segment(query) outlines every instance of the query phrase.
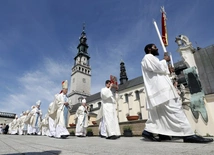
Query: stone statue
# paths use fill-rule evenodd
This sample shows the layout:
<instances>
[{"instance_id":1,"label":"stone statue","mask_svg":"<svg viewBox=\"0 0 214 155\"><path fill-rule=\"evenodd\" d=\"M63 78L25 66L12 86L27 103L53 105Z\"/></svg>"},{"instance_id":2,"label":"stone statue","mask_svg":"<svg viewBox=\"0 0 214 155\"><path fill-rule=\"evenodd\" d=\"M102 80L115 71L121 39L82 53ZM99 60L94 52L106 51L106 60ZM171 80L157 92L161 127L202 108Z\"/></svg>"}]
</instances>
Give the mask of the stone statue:
<instances>
[{"instance_id":1,"label":"stone statue","mask_svg":"<svg viewBox=\"0 0 214 155\"><path fill-rule=\"evenodd\" d=\"M199 112L201 115L203 120L207 123L208 121L208 117L206 109L204 103L204 99L205 95L203 90L201 84L198 74L197 66L195 62L194 55L195 49L193 48L191 43L187 37L183 35L179 35L176 39L175 41L178 45L178 50L177 50L181 55L182 58L184 62L188 68L184 70L183 71L186 80L190 91L191 96L190 99L190 108L196 120L197 119L199 118Z\"/></svg>"}]
</instances>

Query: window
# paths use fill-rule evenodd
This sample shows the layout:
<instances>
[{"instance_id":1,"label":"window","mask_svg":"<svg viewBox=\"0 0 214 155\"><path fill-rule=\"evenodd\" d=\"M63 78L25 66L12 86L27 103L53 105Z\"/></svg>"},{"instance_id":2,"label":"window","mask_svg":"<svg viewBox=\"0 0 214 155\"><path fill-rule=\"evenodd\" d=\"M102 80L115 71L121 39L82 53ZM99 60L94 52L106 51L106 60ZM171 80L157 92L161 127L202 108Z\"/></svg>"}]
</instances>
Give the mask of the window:
<instances>
[{"instance_id":1,"label":"window","mask_svg":"<svg viewBox=\"0 0 214 155\"><path fill-rule=\"evenodd\" d=\"M101 106L101 102L98 102L98 108L100 109Z\"/></svg>"},{"instance_id":2,"label":"window","mask_svg":"<svg viewBox=\"0 0 214 155\"><path fill-rule=\"evenodd\" d=\"M81 103L82 103L83 97L82 96L78 98L78 102Z\"/></svg>"},{"instance_id":3,"label":"window","mask_svg":"<svg viewBox=\"0 0 214 155\"><path fill-rule=\"evenodd\" d=\"M123 95L125 96L125 102L129 103L127 102L129 102L128 98L128 94Z\"/></svg>"},{"instance_id":4,"label":"window","mask_svg":"<svg viewBox=\"0 0 214 155\"><path fill-rule=\"evenodd\" d=\"M140 97L138 89L137 91L135 91L136 100L140 100Z\"/></svg>"},{"instance_id":5,"label":"window","mask_svg":"<svg viewBox=\"0 0 214 155\"><path fill-rule=\"evenodd\" d=\"M91 103L90 107L90 111L93 110L93 105Z\"/></svg>"}]
</instances>

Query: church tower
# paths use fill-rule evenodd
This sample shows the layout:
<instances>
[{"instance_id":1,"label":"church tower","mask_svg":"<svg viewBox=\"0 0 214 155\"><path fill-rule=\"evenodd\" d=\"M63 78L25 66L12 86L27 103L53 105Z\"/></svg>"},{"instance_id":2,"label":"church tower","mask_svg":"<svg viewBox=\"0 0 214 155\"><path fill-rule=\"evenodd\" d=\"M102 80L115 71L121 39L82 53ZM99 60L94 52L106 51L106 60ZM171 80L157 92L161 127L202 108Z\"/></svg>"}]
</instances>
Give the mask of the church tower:
<instances>
[{"instance_id":1,"label":"church tower","mask_svg":"<svg viewBox=\"0 0 214 155\"><path fill-rule=\"evenodd\" d=\"M85 31L85 25L83 25L83 30L79 39L79 44L77 47L78 51L77 54L74 59L74 66L72 67L71 80L71 85L70 90L72 91L68 94L69 100L73 105L74 105L81 102L82 99L87 97L90 96L91 80L91 70L89 61L90 57L87 50L88 50L87 39Z\"/></svg>"},{"instance_id":2,"label":"church tower","mask_svg":"<svg viewBox=\"0 0 214 155\"><path fill-rule=\"evenodd\" d=\"M120 85L124 84L127 80L128 82L128 80L127 76L124 62L121 60L120 67Z\"/></svg>"}]
</instances>

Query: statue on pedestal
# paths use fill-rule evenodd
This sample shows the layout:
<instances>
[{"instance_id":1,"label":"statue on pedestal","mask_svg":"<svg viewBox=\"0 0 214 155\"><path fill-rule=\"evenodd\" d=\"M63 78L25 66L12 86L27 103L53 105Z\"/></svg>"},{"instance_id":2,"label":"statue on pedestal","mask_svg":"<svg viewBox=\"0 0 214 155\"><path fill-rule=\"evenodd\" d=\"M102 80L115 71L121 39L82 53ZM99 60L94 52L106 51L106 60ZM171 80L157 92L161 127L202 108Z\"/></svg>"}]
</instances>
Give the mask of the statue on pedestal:
<instances>
[{"instance_id":1,"label":"statue on pedestal","mask_svg":"<svg viewBox=\"0 0 214 155\"><path fill-rule=\"evenodd\" d=\"M198 74L197 66L195 62L194 55L195 49L193 48L191 43L187 37L183 35L179 35L176 39L175 41L178 45L178 50L177 50L181 55L182 58L184 62L188 68L184 70L183 71L186 80L190 91L191 96L190 101L190 108L196 120L197 119L199 118L199 112L201 115L203 120L207 123L208 121L208 117L206 109L204 103L204 99L205 95L203 90L201 84Z\"/></svg>"}]
</instances>

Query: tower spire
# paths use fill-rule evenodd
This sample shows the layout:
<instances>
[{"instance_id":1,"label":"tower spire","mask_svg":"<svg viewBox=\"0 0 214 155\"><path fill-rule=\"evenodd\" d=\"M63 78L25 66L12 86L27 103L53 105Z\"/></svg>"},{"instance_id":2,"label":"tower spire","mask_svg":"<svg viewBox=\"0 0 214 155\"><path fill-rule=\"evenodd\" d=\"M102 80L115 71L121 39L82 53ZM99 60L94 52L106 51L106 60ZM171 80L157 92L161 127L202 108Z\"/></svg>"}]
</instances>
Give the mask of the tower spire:
<instances>
[{"instance_id":1,"label":"tower spire","mask_svg":"<svg viewBox=\"0 0 214 155\"><path fill-rule=\"evenodd\" d=\"M125 83L127 80L128 82L128 78L126 73L125 64L121 58L120 69L120 83L121 85Z\"/></svg>"},{"instance_id":2,"label":"tower spire","mask_svg":"<svg viewBox=\"0 0 214 155\"><path fill-rule=\"evenodd\" d=\"M87 51L89 46L87 44L87 39L85 29L85 23L83 23L83 26L81 36L79 38L79 45L77 47L78 51L76 56L75 59L79 56L81 55L87 57L89 60L90 58L90 57L88 53L88 51Z\"/></svg>"}]
</instances>

